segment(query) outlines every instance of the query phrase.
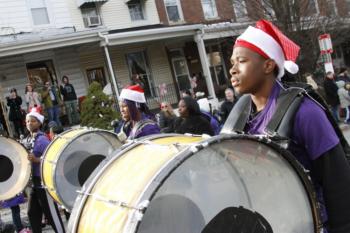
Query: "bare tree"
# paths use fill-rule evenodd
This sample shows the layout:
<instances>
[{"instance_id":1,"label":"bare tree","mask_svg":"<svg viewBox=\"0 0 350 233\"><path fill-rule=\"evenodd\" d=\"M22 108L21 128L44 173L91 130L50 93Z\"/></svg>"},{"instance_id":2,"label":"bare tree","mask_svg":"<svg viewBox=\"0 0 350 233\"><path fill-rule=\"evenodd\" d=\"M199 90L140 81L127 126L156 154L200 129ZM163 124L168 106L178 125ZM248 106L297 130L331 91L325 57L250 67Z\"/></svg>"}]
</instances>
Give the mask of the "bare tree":
<instances>
[{"instance_id":1,"label":"bare tree","mask_svg":"<svg viewBox=\"0 0 350 233\"><path fill-rule=\"evenodd\" d=\"M333 38L337 38L339 33L343 32L347 25L342 18L337 14L336 0L232 0L235 7L236 16L237 15L241 16L245 14L246 18L252 21L255 21L264 18L273 21L284 33L301 47L301 50L298 62L301 74L305 72L313 72L317 64L320 54L318 42L318 35L325 33L331 33ZM238 22L241 19L237 18Z\"/></svg>"}]
</instances>

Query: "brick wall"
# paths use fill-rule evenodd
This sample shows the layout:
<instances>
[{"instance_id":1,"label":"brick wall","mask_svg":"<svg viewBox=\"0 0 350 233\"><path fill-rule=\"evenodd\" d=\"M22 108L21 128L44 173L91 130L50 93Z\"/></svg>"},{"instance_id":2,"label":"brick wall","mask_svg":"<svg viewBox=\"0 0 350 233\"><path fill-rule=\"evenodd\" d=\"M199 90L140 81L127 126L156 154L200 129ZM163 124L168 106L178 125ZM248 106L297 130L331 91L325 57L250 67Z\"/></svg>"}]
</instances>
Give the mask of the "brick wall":
<instances>
[{"instance_id":1,"label":"brick wall","mask_svg":"<svg viewBox=\"0 0 350 233\"><path fill-rule=\"evenodd\" d=\"M230 21L234 18L234 14L233 5L231 0L216 0L216 6L218 14L218 18L211 20L205 20L202 7L201 0L181 0L181 6L185 23L185 24L208 23L214 23L226 21ZM164 0L156 0L157 9L160 17L160 21L165 24L169 24L167 17L166 8L165 10Z\"/></svg>"}]
</instances>

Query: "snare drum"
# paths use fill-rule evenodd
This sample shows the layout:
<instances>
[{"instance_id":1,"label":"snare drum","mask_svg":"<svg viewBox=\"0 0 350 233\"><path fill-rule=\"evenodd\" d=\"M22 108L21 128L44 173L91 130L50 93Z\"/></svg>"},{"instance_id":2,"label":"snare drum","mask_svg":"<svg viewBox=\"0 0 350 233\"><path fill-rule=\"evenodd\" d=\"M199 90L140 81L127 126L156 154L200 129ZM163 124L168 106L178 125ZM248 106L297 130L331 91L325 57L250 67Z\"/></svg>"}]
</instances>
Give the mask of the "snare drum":
<instances>
[{"instance_id":1,"label":"snare drum","mask_svg":"<svg viewBox=\"0 0 350 233\"><path fill-rule=\"evenodd\" d=\"M221 232L223 225L227 229L232 226L250 228L256 227L252 222L257 222L264 231L258 232L277 232L290 233L294 232L313 233L321 233L319 213L314 192L308 177L302 168L292 155L267 139L251 136L221 135L208 139L181 135L159 135L136 143L114 155L97 173L95 177L89 179L76 200L68 226L69 232L90 233L94 232L135 233L194 233ZM243 224L244 220L252 225ZM241 228L233 228L240 232Z\"/></svg>"},{"instance_id":2,"label":"snare drum","mask_svg":"<svg viewBox=\"0 0 350 233\"><path fill-rule=\"evenodd\" d=\"M24 189L28 182L30 177L31 172L31 168L30 163L27 158L28 157L28 153L24 146L18 142L13 139L6 137L0 136L0 201L9 199L13 197Z\"/></svg>"},{"instance_id":3,"label":"snare drum","mask_svg":"<svg viewBox=\"0 0 350 233\"><path fill-rule=\"evenodd\" d=\"M41 168L43 185L54 200L68 210L71 210L75 200L78 191L90 175L103 159L111 155L113 151L119 148L122 144L118 139L116 134L103 130L96 130L84 128L79 128L64 132L55 138L50 144L44 153Z\"/></svg>"}]
</instances>

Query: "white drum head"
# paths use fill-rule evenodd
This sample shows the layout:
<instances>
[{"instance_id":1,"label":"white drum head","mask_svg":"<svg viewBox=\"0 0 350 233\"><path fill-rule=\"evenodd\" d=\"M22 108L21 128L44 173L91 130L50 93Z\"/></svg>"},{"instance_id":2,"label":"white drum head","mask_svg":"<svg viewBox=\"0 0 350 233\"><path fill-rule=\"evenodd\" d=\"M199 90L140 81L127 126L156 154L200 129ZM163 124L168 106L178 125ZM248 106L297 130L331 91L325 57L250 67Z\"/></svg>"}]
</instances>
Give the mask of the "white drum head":
<instances>
[{"instance_id":1,"label":"white drum head","mask_svg":"<svg viewBox=\"0 0 350 233\"><path fill-rule=\"evenodd\" d=\"M30 177L31 169L30 163L27 158L28 153L24 147L18 142L12 139L0 136L0 201L9 199L13 197L24 189L28 182Z\"/></svg>"}]
</instances>

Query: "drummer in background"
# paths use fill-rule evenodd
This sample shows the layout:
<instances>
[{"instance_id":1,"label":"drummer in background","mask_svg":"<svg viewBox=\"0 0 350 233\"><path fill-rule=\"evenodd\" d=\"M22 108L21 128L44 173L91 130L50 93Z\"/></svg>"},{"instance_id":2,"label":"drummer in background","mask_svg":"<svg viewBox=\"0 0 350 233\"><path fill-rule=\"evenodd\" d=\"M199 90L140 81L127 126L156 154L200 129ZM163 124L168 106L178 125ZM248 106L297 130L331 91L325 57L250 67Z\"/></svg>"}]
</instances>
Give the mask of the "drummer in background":
<instances>
[{"instance_id":1,"label":"drummer in background","mask_svg":"<svg viewBox=\"0 0 350 233\"><path fill-rule=\"evenodd\" d=\"M292 131L290 135L291 143L288 148L297 159L309 171L314 183L319 201L323 207L321 213L323 222L329 233L350 233L350 168L345 158L345 154L339 139L324 110L316 103L305 96L294 116ZM261 20L256 23L256 27L250 27L236 40L231 59L232 66L230 70L232 85L239 94L249 94L252 105L249 118L245 123L244 132L250 134L265 134L266 125L278 111L276 103L283 86L279 81L284 74L284 69L294 74L299 70L295 62L300 48L290 40L271 23L265 20ZM235 106L231 113L235 115ZM245 114L241 112L236 114Z\"/></svg>"},{"instance_id":2,"label":"drummer in background","mask_svg":"<svg viewBox=\"0 0 350 233\"><path fill-rule=\"evenodd\" d=\"M41 185L40 162L40 158L49 144L50 142L46 136L41 130L42 125L44 120L44 116L37 112L34 107L31 112L27 114L26 119L26 126L30 134L22 142L29 152L28 159L32 165L32 180L33 186L30 195L28 207L28 216L29 220L33 233L42 233L42 217L44 213L48 220L54 231L58 233L65 232L63 224L58 211L57 205L53 201L48 195L45 190Z\"/></svg>"},{"instance_id":3,"label":"drummer in background","mask_svg":"<svg viewBox=\"0 0 350 233\"><path fill-rule=\"evenodd\" d=\"M156 134L160 133L160 129L155 121L155 117L149 110L146 104L146 101L143 89L138 85L134 85L126 88L121 91L120 97L121 101L119 102L122 119L122 121L116 131L120 140L125 142L125 139L131 140L145 136Z\"/></svg>"},{"instance_id":4,"label":"drummer in background","mask_svg":"<svg viewBox=\"0 0 350 233\"><path fill-rule=\"evenodd\" d=\"M11 209L12 219L14 225L17 232L21 232L24 228L21 220L20 211L20 207L19 205L25 202L24 194L22 192L14 197L8 200L4 201L0 201L0 207L3 208L9 208Z\"/></svg>"}]
</instances>

